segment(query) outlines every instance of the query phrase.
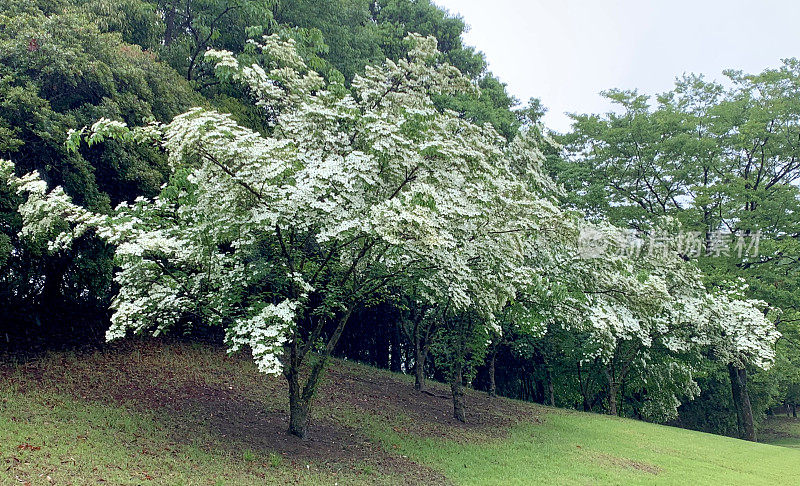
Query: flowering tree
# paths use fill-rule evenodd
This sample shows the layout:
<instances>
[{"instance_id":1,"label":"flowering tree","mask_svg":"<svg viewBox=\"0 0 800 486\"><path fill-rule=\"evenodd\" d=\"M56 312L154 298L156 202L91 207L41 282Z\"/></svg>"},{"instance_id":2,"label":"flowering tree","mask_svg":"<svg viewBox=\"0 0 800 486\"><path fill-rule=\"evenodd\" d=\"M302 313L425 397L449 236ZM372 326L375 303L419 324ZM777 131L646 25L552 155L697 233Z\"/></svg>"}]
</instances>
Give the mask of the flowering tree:
<instances>
[{"instance_id":1,"label":"flowering tree","mask_svg":"<svg viewBox=\"0 0 800 486\"><path fill-rule=\"evenodd\" d=\"M644 254L631 254L630 250L637 247L635 240L630 239L628 234L610 225L583 225L582 234L594 232L603 241L604 251L594 254L578 251L578 256L572 264L573 274L570 280L584 296L577 301L577 307L582 310L577 321L561 319L562 324L583 331L585 341L582 350L584 363L594 363L600 368L606 382L608 414L619 414L618 399L620 388L632 376L641 378L675 366L680 353L687 350L687 327L680 326L671 316L673 305L703 291L699 273L666 248L655 248ZM650 386L648 401L656 397L656 388ZM681 387L692 397L691 385ZM668 403L672 408L677 400L670 396Z\"/></svg>"},{"instance_id":2,"label":"flowering tree","mask_svg":"<svg viewBox=\"0 0 800 486\"><path fill-rule=\"evenodd\" d=\"M469 245L475 278L469 280L466 287L471 298L470 307L451 305L453 301L449 296L451 285L447 278L436 280L426 290L436 296L432 301L448 303L432 312L440 322L436 329L435 350L439 361L444 362L453 400L453 417L462 422L466 421L463 385L465 377L471 381L476 363L482 361L493 342L503 335L502 322L510 318L517 324L521 321L531 321L530 316L514 303L520 291L538 285L545 262L552 262L555 254L564 251L562 238L564 232L572 228L569 217L561 212L550 199L558 188L542 171L543 158L535 130L526 128L506 147L504 153L510 176L516 183L513 204L506 204L503 213L489 216L493 221L509 218L504 230L497 229L485 235L475 235L470 240ZM486 226L496 223L485 221Z\"/></svg>"},{"instance_id":3,"label":"flowering tree","mask_svg":"<svg viewBox=\"0 0 800 486\"><path fill-rule=\"evenodd\" d=\"M700 391L692 376L696 363L710 353L715 359L740 367L745 363L767 368L774 359L774 345L778 335L772 322L761 309L763 305L734 296L708 292L696 267L682 260L672 240L652 240L648 242L608 224L581 223L574 239L563 246L566 251L549 264L541 266L542 281L538 287L531 287L524 294L525 303L536 312L541 335L535 342L541 344L551 339L554 330L565 329L580 342L579 374L582 363L597 367L604 378L608 413L619 414L618 397L622 386L647 392L639 394L642 404L638 415L663 422L676 416L681 397L694 398ZM674 220L663 220L659 225L676 224ZM588 398L584 393L584 408Z\"/></svg>"},{"instance_id":4,"label":"flowering tree","mask_svg":"<svg viewBox=\"0 0 800 486\"><path fill-rule=\"evenodd\" d=\"M475 89L454 67L439 62L435 39L411 35L409 58L370 67L352 82L352 90L326 82L307 67L291 42L271 35L256 45L270 61L269 66L241 65L230 52L208 51L221 77L246 85L271 128L266 136L240 126L227 115L196 108L167 123L131 130L122 124L103 119L88 130L70 135L67 144L73 149L108 138L156 142L167 152L173 175L158 197L121 204L111 216L93 214L73 204L59 188L49 191L35 173L17 179L9 162L2 164L3 175L29 197L21 209L29 235L49 238L54 251L69 245L74 237L91 230L117 246L119 292L112 305L114 312L107 339L121 338L129 331L158 333L176 323L199 319L225 326L231 351L248 345L261 372L284 375L289 384L290 432L302 438L307 435L311 402L326 364L354 308L390 284L415 288L422 301L456 310L479 309L487 313L500 308L524 273L522 236L536 228L537 215L551 208L550 203L537 198L513 176L502 138L489 126L472 125L453 112L436 110L431 96ZM69 221L68 232L58 226Z\"/></svg>"},{"instance_id":5,"label":"flowering tree","mask_svg":"<svg viewBox=\"0 0 800 486\"><path fill-rule=\"evenodd\" d=\"M697 327L696 342L704 347L710 357L727 367L731 384L732 397L736 412L739 434L742 439L756 441L756 436L753 411L747 386L747 367L754 367L765 370L771 367L776 357L775 347L780 334L775 327L775 320L780 311L770 308L765 302L745 298L746 284L740 281L738 286L730 285L726 288L720 288L698 300L692 300L684 303L681 315L686 315Z\"/></svg>"},{"instance_id":6,"label":"flowering tree","mask_svg":"<svg viewBox=\"0 0 800 486\"><path fill-rule=\"evenodd\" d=\"M620 109L604 115L575 115L572 133L561 139L567 147L566 159L555 159L552 170L570 190L565 201L628 228L647 229L655 219L670 214L682 221L687 239L684 256L696 261L711 286L724 285L731 277L744 277L749 285L745 299L757 299L784 310L777 323L782 333L793 334L800 272L797 268L798 239L794 237L800 224L797 181L800 177L800 146L796 145L800 116L800 62L790 58L777 68L751 74L730 70L724 72L729 81L723 85L693 74L681 77L670 91L651 98L634 91L609 90L603 94ZM737 411L747 406L747 371L734 360L728 370ZM781 346L778 362L796 361L795 346ZM785 384L798 382L791 365L776 372ZM771 385L760 394L774 395L775 388ZM732 302L734 315L745 309ZM711 410L697 414L705 418Z\"/></svg>"}]
</instances>

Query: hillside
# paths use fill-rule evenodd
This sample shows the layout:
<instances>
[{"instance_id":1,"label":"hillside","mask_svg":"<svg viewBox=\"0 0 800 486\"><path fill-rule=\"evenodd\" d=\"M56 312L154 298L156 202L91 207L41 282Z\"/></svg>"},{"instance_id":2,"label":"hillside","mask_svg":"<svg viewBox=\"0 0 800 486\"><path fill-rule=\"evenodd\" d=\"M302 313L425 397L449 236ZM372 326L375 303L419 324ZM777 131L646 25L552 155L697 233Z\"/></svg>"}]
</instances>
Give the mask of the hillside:
<instances>
[{"instance_id":1,"label":"hillside","mask_svg":"<svg viewBox=\"0 0 800 486\"><path fill-rule=\"evenodd\" d=\"M334 362L314 412L311 440L303 442L285 433L284 381L260 376L247 356L227 356L223 350L206 345L141 341L120 344L97 351L53 353L27 363L0 364L0 483L11 484L251 484L257 480L272 484L499 484L532 484L544 481L559 484L625 483L672 484L786 484L800 481L800 451L617 418L553 409L505 399L490 399L480 392L468 392L468 425L450 419L451 405L444 386L432 382L429 393L415 392L408 377L342 361Z\"/></svg>"}]
</instances>

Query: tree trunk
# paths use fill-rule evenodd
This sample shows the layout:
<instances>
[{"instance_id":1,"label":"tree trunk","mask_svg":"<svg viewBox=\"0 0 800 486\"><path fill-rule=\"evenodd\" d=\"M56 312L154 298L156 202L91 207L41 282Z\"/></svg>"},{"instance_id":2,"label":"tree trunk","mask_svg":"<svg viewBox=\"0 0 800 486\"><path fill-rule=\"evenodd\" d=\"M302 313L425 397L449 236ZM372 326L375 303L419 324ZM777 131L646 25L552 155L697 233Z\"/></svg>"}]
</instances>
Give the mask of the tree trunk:
<instances>
[{"instance_id":1,"label":"tree trunk","mask_svg":"<svg viewBox=\"0 0 800 486\"><path fill-rule=\"evenodd\" d=\"M414 388L417 390L424 390L425 378L424 370L426 358L426 354L424 347L418 343L416 346L416 355L414 368L415 370L415 383Z\"/></svg>"},{"instance_id":2,"label":"tree trunk","mask_svg":"<svg viewBox=\"0 0 800 486\"><path fill-rule=\"evenodd\" d=\"M731 364L728 365L731 384L732 396L736 410L737 416L737 427L740 438L745 440L756 441L756 435L752 408L747 387L747 376L746 369L738 368Z\"/></svg>"},{"instance_id":3,"label":"tree trunk","mask_svg":"<svg viewBox=\"0 0 800 486\"><path fill-rule=\"evenodd\" d=\"M463 423L465 423L465 413L464 394L462 382L462 373L460 365L456 365L454 370L453 370L451 382L451 388L453 400L454 410L453 414L454 418Z\"/></svg>"},{"instance_id":4,"label":"tree trunk","mask_svg":"<svg viewBox=\"0 0 800 486\"><path fill-rule=\"evenodd\" d=\"M301 385L301 372L303 365L303 360L312 352L309 346L301 348L296 339L292 342L289 348L288 362L284 364L284 374L289 386L289 398L290 412L288 433L305 440L308 436L311 405L321 378L324 374L328 359L332 355L353 310L351 306L340 319L335 329L329 338L323 351L318 355L317 360L310 367L305 383ZM325 323L321 323L317 336L321 333ZM315 342L314 338L308 342ZM316 332L311 332L313 337Z\"/></svg>"},{"instance_id":5,"label":"tree trunk","mask_svg":"<svg viewBox=\"0 0 800 486\"><path fill-rule=\"evenodd\" d=\"M792 404L791 407L792 412L792 416L793 418L797 418L797 408L796 404Z\"/></svg>"},{"instance_id":6,"label":"tree trunk","mask_svg":"<svg viewBox=\"0 0 800 486\"><path fill-rule=\"evenodd\" d=\"M291 378L289 385L290 416L288 432L302 439L306 439L308 435L310 404L310 400L307 401L303 399L299 384L295 377L293 386Z\"/></svg>"},{"instance_id":7,"label":"tree trunk","mask_svg":"<svg viewBox=\"0 0 800 486\"><path fill-rule=\"evenodd\" d=\"M618 385L609 374L608 381L608 415L618 415L617 400L617 391Z\"/></svg>"},{"instance_id":8,"label":"tree trunk","mask_svg":"<svg viewBox=\"0 0 800 486\"><path fill-rule=\"evenodd\" d=\"M554 387L552 377L552 370L550 366L546 366L545 370L546 374L547 387L548 399L548 406L555 406L554 393Z\"/></svg>"},{"instance_id":9,"label":"tree trunk","mask_svg":"<svg viewBox=\"0 0 800 486\"><path fill-rule=\"evenodd\" d=\"M401 364L402 360L401 349L401 342L400 323L397 321L392 324L391 335L391 346L390 369L394 372L401 372L402 368Z\"/></svg>"},{"instance_id":10,"label":"tree trunk","mask_svg":"<svg viewBox=\"0 0 800 486\"><path fill-rule=\"evenodd\" d=\"M585 385L583 380L581 371L582 367L579 361L577 364L577 375L579 383L579 388L581 393L582 399L583 411L586 412L590 411L590 407L588 397L588 389L589 385L588 380L588 376Z\"/></svg>"},{"instance_id":11,"label":"tree trunk","mask_svg":"<svg viewBox=\"0 0 800 486\"><path fill-rule=\"evenodd\" d=\"M377 368L386 369L390 369L391 353L391 344L392 328L393 324L390 320L385 318L386 313L382 313L377 316L371 316L374 320L373 326L376 331L373 343L374 348L369 354Z\"/></svg>"},{"instance_id":12,"label":"tree trunk","mask_svg":"<svg viewBox=\"0 0 800 486\"><path fill-rule=\"evenodd\" d=\"M545 384L542 380L536 379L535 382L535 395L534 400L536 403L545 404L546 399L545 396L546 395L545 390Z\"/></svg>"},{"instance_id":13,"label":"tree trunk","mask_svg":"<svg viewBox=\"0 0 800 486\"><path fill-rule=\"evenodd\" d=\"M488 372L489 376L489 394L492 398L496 396L496 357L497 353L496 349L491 352L489 360Z\"/></svg>"},{"instance_id":14,"label":"tree trunk","mask_svg":"<svg viewBox=\"0 0 800 486\"><path fill-rule=\"evenodd\" d=\"M415 389L420 391L424 389L425 383L425 364L427 356L429 344L428 336L432 328L428 326L424 329L425 334L423 337L422 322L422 316L418 316L415 324L414 331L415 361L414 367L415 371Z\"/></svg>"},{"instance_id":15,"label":"tree trunk","mask_svg":"<svg viewBox=\"0 0 800 486\"><path fill-rule=\"evenodd\" d=\"M530 381L529 375L524 375L521 381L522 383L522 401L532 401L533 396L532 391L532 385Z\"/></svg>"},{"instance_id":16,"label":"tree trunk","mask_svg":"<svg viewBox=\"0 0 800 486\"><path fill-rule=\"evenodd\" d=\"M743 427L743 419L741 405L741 390L739 384L738 372L732 364L729 364L728 367L731 386L732 398L735 409L737 421L737 435L741 438Z\"/></svg>"},{"instance_id":17,"label":"tree trunk","mask_svg":"<svg viewBox=\"0 0 800 486\"><path fill-rule=\"evenodd\" d=\"M164 45L168 46L173 43L174 38L174 34L176 30L175 20L176 12L176 7L174 3L166 7L164 14L164 22L165 26L164 39Z\"/></svg>"}]
</instances>

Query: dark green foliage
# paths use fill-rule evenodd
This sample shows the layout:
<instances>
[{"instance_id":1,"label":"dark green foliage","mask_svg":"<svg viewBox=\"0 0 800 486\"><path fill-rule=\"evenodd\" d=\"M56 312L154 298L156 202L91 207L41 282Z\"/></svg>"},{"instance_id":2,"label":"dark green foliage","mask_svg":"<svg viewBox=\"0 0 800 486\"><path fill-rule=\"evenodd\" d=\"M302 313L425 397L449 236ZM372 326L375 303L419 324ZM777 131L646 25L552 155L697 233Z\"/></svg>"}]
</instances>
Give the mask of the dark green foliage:
<instances>
[{"instance_id":1,"label":"dark green foliage","mask_svg":"<svg viewBox=\"0 0 800 486\"><path fill-rule=\"evenodd\" d=\"M21 172L38 170L51 185L61 185L77 202L98 211L106 211L121 201L157 192L167 173L163 156L155 147L124 147L117 143L109 143L76 153L69 153L63 145L67 131L91 124L103 116L139 125L149 120L166 120L203 101L173 69L158 62L153 53L123 42L118 33L103 34L83 9L66 3L30 2L3 0L0 16L0 157L13 160ZM5 342L35 336L40 339L84 335L90 327L95 339L101 338L105 324L112 271L111 250L104 245L89 238L80 239L72 250L63 255L49 256L45 249L19 239L20 222L16 211L17 197L5 190L0 196L0 244L3 248L0 288L0 296L8 318L2 329Z\"/></svg>"},{"instance_id":2,"label":"dark green foliage","mask_svg":"<svg viewBox=\"0 0 800 486\"><path fill-rule=\"evenodd\" d=\"M348 82L363 69L366 64L382 60L384 55L379 42L379 27L374 21L370 2L363 0L284 0L279 3L275 19L281 24L319 31L328 47L326 58L345 78Z\"/></svg>"},{"instance_id":3,"label":"dark green foliage","mask_svg":"<svg viewBox=\"0 0 800 486\"><path fill-rule=\"evenodd\" d=\"M730 435L736 435L737 431L736 415L731 413L734 408L731 397L731 386L727 370L720 366L712 366L697 378L702 391L700 395L694 400L683 404L679 409L679 417L673 424L683 427L711 433Z\"/></svg>"}]
</instances>

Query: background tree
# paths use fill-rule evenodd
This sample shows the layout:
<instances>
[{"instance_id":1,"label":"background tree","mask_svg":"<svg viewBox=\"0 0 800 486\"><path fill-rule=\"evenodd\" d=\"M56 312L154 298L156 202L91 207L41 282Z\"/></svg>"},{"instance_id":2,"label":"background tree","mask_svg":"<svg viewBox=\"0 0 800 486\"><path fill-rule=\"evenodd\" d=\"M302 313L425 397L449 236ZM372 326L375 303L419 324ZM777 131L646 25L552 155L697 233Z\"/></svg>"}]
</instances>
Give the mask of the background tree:
<instances>
[{"instance_id":1,"label":"background tree","mask_svg":"<svg viewBox=\"0 0 800 486\"><path fill-rule=\"evenodd\" d=\"M605 93L621 110L603 115L575 115L574 132L561 139L568 147L567 161L551 161L551 171L559 172L559 179L568 189L565 201L595 217L607 216L613 223L646 231L661 215L674 215L700 244L683 250L684 257L698 262L710 287L724 286L731 278L742 277L749 283L745 297L768 301L772 306L784 308L787 314L778 321L779 326L795 321L796 302L787 295L797 288L795 255L798 194L795 182L799 176L797 164L798 79L797 62L789 59L781 68L750 76L734 71L727 72L733 86L728 89L697 76L685 76L677 81L675 89L658 97L654 108L646 95L616 90ZM730 371L734 396L747 397L746 369ZM755 235L760 235L758 254L742 252L741 242L751 246ZM737 401L737 409L748 408L743 399Z\"/></svg>"}]
</instances>

